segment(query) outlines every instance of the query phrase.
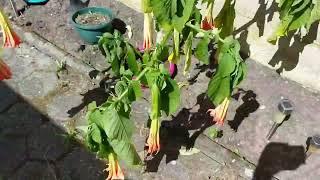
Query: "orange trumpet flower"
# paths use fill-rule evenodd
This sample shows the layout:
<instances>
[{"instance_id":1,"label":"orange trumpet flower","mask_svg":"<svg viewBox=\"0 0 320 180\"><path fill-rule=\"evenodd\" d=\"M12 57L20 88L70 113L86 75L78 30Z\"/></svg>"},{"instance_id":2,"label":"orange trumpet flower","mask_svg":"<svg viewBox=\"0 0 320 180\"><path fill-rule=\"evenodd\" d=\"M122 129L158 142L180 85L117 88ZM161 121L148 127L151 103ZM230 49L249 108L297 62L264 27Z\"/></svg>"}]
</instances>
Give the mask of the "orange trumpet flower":
<instances>
[{"instance_id":1,"label":"orange trumpet flower","mask_svg":"<svg viewBox=\"0 0 320 180\"><path fill-rule=\"evenodd\" d=\"M108 168L105 170L108 171L108 175L107 180L120 180L118 179L122 180L124 179L124 175L120 167L119 163L117 159L116 154L112 153L111 152L108 156L108 163L109 161Z\"/></svg>"},{"instance_id":2,"label":"orange trumpet flower","mask_svg":"<svg viewBox=\"0 0 320 180\"><path fill-rule=\"evenodd\" d=\"M214 109L209 109L208 112L209 112L211 117L213 117L213 121L217 123L217 124L221 126L225 123L224 122L227 112L230 101L228 98L225 98L223 102Z\"/></svg>"},{"instance_id":3,"label":"orange trumpet flower","mask_svg":"<svg viewBox=\"0 0 320 180\"><path fill-rule=\"evenodd\" d=\"M10 48L17 47L21 42L21 40L17 35L12 29L9 23L8 19L5 15L1 9L0 10L0 24L3 36L3 47Z\"/></svg>"},{"instance_id":4,"label":"orange trumpet flower","mask_svg":"<svg viewBox=\"0 0 320 180\"><path fill-rule=\"evenodd\" d=\"M160 151L160 139L159 135L160 125L160 121L159 119L155 119L151 121L151 124L149 136L147 140L148 151L147 151L149 155L156 154Z\"/></svg>"},{"instance_id":5,"label":"orange trumpet flower","mask_svg":"<svg viewBox=\"0 0 320 180\"><path fill-rule=\"evenodd\" d=\"M207 7L207 13L203 20L202 19L201 25L201 29L206 30L210 30L214 28L215 26L214 27L214 22L212 14L213 8L213 2L210 2Z\"/></svg>"},{"instance_id":6,"label":"orange trumpet flower","mask_svg":"<svg viewBox=\"0 0 320 180\"><path fill-rule=\"evenodd\" d=\"M11 72L10 68L0 59L0 81L6 79L10 79L12 75Z\"/></svg>"},{"instance_id":7,"label":"orange trumpet flower","mask_svg":"<svg viewBox=\"0 0 320 180\"><path fill-rule=\"evenodd\" d=\"M143 46L143 50L147 50L151 48L153 43L153 32L152 34L153 30L153 23L152 14L150 13L144 13L144 37Z\"/></svg>"}]
</instances>

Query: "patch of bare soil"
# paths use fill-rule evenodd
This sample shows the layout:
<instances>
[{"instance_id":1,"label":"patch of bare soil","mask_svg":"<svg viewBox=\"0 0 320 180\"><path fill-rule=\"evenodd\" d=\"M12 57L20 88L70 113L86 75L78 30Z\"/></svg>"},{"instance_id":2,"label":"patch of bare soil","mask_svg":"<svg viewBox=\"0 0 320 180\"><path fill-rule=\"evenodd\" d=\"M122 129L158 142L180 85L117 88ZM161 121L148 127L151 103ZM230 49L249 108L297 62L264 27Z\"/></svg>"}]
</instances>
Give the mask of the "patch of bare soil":
<instances>
[{"instance_id":1,"label":"patch of bare soil","mask_svg":"<svg viewBox=\"0 0 320 180\"><path fill-rule=\"evenodd\" d=\"M102 14L98 13L88 13L86 14L82 14L77 16L75 20L76 22L77 23L83 25L97 25L108 22L109 18L106 16Z\"/></svg>"}]
</instances>

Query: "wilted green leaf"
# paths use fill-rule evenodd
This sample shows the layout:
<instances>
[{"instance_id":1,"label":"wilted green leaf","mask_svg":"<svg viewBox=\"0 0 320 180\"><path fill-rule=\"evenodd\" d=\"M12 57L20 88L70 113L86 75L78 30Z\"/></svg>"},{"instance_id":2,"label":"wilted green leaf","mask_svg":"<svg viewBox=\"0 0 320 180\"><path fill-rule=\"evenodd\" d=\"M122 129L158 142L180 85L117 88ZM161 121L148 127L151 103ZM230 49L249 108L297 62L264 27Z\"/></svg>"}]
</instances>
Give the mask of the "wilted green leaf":
<instances>
[{"instance_id":1,"label":"wilted green leaf","mask_svg":"<svg viewBox=\"0 0 320 180\"><path fill-rule=\"evenodd\" d=\"M161 110L162 110L168 115L175 113L179 107L180 103L180 90L178 85L176 81L171 79L172 78L168 77L167 78L165 81L166 83L166 87L162 90L161 91Z\"/></svg>"},{"instance_id":2,"label":"wilted green leaf","mask_svg":"<svg viewBox=\"0 0 320 180\"><path fill-rule=\"evenodd\" d=\"M129 68L133 73L134 75L138 75L140 72L140 70L137 62L135 53L132 47L130 46L132 45L127 44L127 61Z\"/></svg>"},{"instance_id":3,"label":"wilted green leaf","mask_svg":"<svg viewBox=\"0 0 320 180\"><path fill-rule=\"evenodd\" d=\"M184 72L184 75L188 72L191 65L192 51L192 47L193 33L191 30L186 41L185 42L184 51L186 60L185 58Z\"/></svg>"},{"instance_id":4,"label":"wilted green leaf","mask_svg":"<svg viewBox=\"0 0 320 180\"><path fill-rule=\"evenodd\" d=\"M220 37L224 38L230 35L231 35L234 30L235 9L235 1L231 0L225 0L224 6L223 7L217 16L214 21L215 26L220 29L221 29Z\"/></svg>"},{"instance_id":5,"label":"wilted green leaf","mask_svg":"<svg viewBox=\"0 0 320 180\"><path fill-rule=\"evenodd\" d=\"M205 64L209 64L209 54L208 45L210 41L210 39L206 36L204 36L203 39L201 39L197 46L195 50L195 55L199 60Z\"/></svg>"},{"instance_id":6,"label":"wilted green leaf","mask_svg":"<svg viewBox=\"0 0 320 180\"><path fill-rule=\"evenodd\" d=\"M164 30L169 31L174 28L180 32L181 32L185 24L189 19L192 13L194 7L195 1L196 0L187 0L189 1L181 0L150 0L153 11L154 14L157 20L157 21Z\"/></svg>"},{"instance_id":7,"label":"wilted green leaf","mask_svg":"<svg viewBox=\"0 0 320 180\"><path fill-rule=\"evenodd\" d=\"M307 29L309 29L313 23L319 20L320 20L320 1L316 0L312 2L314 3L314 4L312 9L309 21L307 23Z\"/></svg>"},{"instance_id":8,"label":"wilted green leaf","mask_svg":"<svg viewBox=\"0 0 320 180\"><path fill-rule=\"evenodd\" d=\"M126 90L127 86L127 84L126 83L122 81L118 81L116 85L115 86L115 92L117 96L119 96Z\"/></svg>"},{"instance_id":9,"label":"wilted green leaf","mask_svg":"<svg viewBox=\"0 0 320 180\"><path fill-rule=\"evenodd\" d=\"M135 101L142 97L142 94L141 85L139 81L131 81L130 84L129 88L128 97L131 102L134 101Z\"/></svg>"},{"instance_id":10,"label":"wilted green leaf","mask_svg":"<svg viewBox=\"0 0 320 180\"><path fill-rule=\"evenodd\" d=\"M110 145L111 145L115 153L127 164L131 166L135 166L142 165L142 162L133 144L127 141L123 141L116 139L110 141Z\"/></svg>"}]
</instances>

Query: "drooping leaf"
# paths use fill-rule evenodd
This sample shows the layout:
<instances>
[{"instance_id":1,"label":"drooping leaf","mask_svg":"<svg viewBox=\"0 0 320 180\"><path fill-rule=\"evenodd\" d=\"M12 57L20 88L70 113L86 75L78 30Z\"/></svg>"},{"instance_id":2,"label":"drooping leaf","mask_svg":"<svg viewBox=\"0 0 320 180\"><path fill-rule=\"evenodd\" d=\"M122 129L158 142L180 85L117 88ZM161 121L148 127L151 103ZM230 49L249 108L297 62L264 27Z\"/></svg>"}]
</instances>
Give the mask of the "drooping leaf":
<instances>
[{"instance_id":1,"label":"drooping leaf","mask_svg":"<svg viewBox=\"0 0 320 180\"><path fill-rule=\"evenodd\" d=\"M192 13L194 7L195 1L196 0L187 0L189 1L181 0L150 0L153 11L154 14L159 24L164 30L169 31L174 28L180 32L181 32L185 24L189 19Z\"/></svg>"},{"instance_id":2,"label":"drooping leaf","mask_svg":"<svg viewBox=\"0 0 320 180\"><path fill-rule=\"evenodd\" d=\"M165 80L166 86L161 91L161 110L162 110L168 115L170 115L176 112L179 107L180 103L180 90L178 85L177 82L169 77L165 77L168 78Z\"/></svg>"},{"instance_id":3,"label":"drooping leaf","mask_svg":"<svg viewBox=\"0 0 320 180\"><path fill-rule=\"evenodd\" d=\"M297 16L295 20L294 18L293 20L288 28L288 32L292 30L295 30L300 28L301 27L305 26L308 21L309 21L311 13L311 8L308 8L303 11L304 12L299 12L299 16Z\"/></svg>"},{"instance_id":4,"label":"drooping leaf","mask_svg":"<svg viewBox=\"0 0 320 180\"><path fill-rule=\"evenodd\" d=\"M230 35L231 35L234 30L235 9L235 1L231 0L225 0L224 6L223 7L217 16L214 21L215 26L220 29L221 29L220 37L224 38Z\"/></svg>"},{"instance_id":5,"label":"drooping leaf","mask_svg":"<svg viewBox=\"0 0 320 180\"><path fill-rule=\"evenodd\" d=\"M278 1L280 9L280 22L277 29L276 30L273 34L268 40L270 43L275 44L279 37L284 36L290 31L294 31L300 28L305 27L309 29L312 23L320 19L320 15L317 16L317 9L315 9L317 3L316 1L308 0L281 0L283 1Z\"/></svg>"},{"instance_id":6,"label":"drooping leaf","mask_svg":"<svg viewBox=\"0 0 320 180\"><path fill-rule=\"evenodd\" d=\"M191 30L186 41L185 42L184 50L185 56L184 74L185 76L187 72L188 72L191 65L192 49L192 48L193 33Z\"/></svg>"},{"instance_id":7,"label":"drooping leaf","mask_svg":"<svg viewBox=\"0 0 320 180\"><path fill-rule=\"evenodd\" d=\"M308 4L310 6L312 0L303 0L302 3L293 10L292 10L291 14L295 14L300 12L301 11L305 10L304 9L308 8ZM292 6L295 7L295 3L294 2Z\"/></svg>"},{"instance_id":8,"label":"drooping leaf","mask_svg":"<svg viewBox=\"0 0 320 180\"><path fill-rule=\"evenodd\" d=\"M156 78L161 75L160 71L154 70L147 72L145 77L146 77L148 84L149 88L150 86L151 88L154 83Z\"/></svg>"},{"instance_id":9,"label":"drooping leaf","mask_svg":"<svg viewBox=\"0 0 320 180\"><path fill-rule=\"evenodd\" d=\"M124 107L120 107L117 111L112 105L105 110L104 111L96 110L90 115L90 121L94 123L100 128L104 130L109 139L113 140L114 139L122 140L130 142L134 128L134 124L129 118L129 112L125 112Z\"/></svg>"},{"instance_id":10,"label":"drooping leaf","mask_svg":"<svg viewBox=\"0 0 320 180\"><path fill-rule=\"evenodd\" d=\"M110 141L110 145L111 145L115 153L128 165L133 166L137 166L142 165L142 162L133 144L129 142L125 141L120 141L117 139L115 139Z\"/></svg>"},{"instance_id":11,"label":"drooping leaf","mask_svg":"<svg viewBox=\"0 0 320 180\"><path fill-rule=\"evenodd\" d=\"M209 99L217 106L226 98L230 98L232 92L235 87L245 78L246 72L246 66L244 62L240 56L240 46L238 41L234 39L230 36L230 37L225 38L224 43L220 46L219 53L219 63L217 71L210 81L208 87L208 91L207 91Z\"/></svg>"},{"instance_id":12,"label":"drooping leaf","mask_svg":"<svg viewBox=\"0 0 320 180\"><path fill-rule=\"evenodd\" d=\"M131 102L135 101L142 97L142 94L141 85L139 81L131 81L129 86L128 93L128 97Z\"/></svg>"},{"instance_id":13,"label":"drooping leaf","mask_svg":"<svg viewBox=\"0 0 320 180\"><path fill-rule=\"evenodd\" d=\"M97 125L93 123L93 124L90 125L89 130L90 128L89 132L89 136L91 136L92 140L97 143L99 144L103 142L102 141L101 133L98 126Z\"/></svg>"},{"instance_id":14,"label":"drooping leaf","mask_svg":"<svg viewBox=\"0 0 320 180\"><path fill-rule=\"evenodd\" d=\"M221 104L221 102L226 98L224 97L229 97L231 96L231 92L230 77L226 77L221 79L220 83L217 88L217 91L214 93L208 91L208 96L213 103L217 106L217 105Z\"/></svg>"},{"instance_id":15,"label":"drooping leaf","mask_svg":"<svg viewBox=\"0 0 320 180\"><path fill-rule=\"evenodd\" d=\"M179 59L180 59L180 33L175 29L174 28L174 33L173 38L174 36L173 40L174 44L174 54L173 63L176 64L177 64Z\"/></svg>"},{"instance_id":16,"label":"drooping leaf","mask_svg":"<svg viewBox=\"0 0 320 180\"><path fill-rule=\"evenodd\" d=\"M315 22L320 20L320 1L316 0L314 1L313 2L313 7L311 12L309 21L307 23L307 29L310 29L311 25Z\"/></svg>"},{"instance_id":17,"label":"drooping leaf","mask_svg":"<svg viewBox=\"0 0 320 180\"><path fill-rule=\"evenodd\" d=\"M203 39L200 40L195 50L195 54L196 58L198 58L201 62L205 64L209 64L209 52L208 47L210 40L207 36L204 36Z\"/></svg>"},{"instance_id":18,"label":"drooping leaf","mask_svg":"<svg viewBox=\"0 0 320 180\"><path fill-rule=\"evenodd\" d=\"M127 62L130 70L132 71L134 75L138 75L140 72L140 71L137 61L136 57L135 52L131 46L132 45L127 44Z\"/></svg>"},{"instance_id":19,"label":"drooping leaf","mask_svg":"<svg viewBox=\"0 0 320 180\"><path fill-rule=\"evenodd\" d=\"M123 81L118 81L116 85L115 86L115 92L117 96L119 96L126 90L127 86L127 84Z\"/></svg>"}]
</instances>

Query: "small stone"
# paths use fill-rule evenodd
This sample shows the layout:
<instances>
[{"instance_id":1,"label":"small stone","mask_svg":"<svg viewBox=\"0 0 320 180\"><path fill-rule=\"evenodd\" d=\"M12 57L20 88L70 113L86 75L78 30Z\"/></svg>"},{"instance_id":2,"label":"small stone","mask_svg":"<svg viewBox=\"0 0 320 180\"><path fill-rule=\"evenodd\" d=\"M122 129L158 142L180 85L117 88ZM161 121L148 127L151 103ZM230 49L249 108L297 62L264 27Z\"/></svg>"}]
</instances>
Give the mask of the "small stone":
<instances>
[{"instance_id":1,"label":"small stone","mask_svg":"<svg viewBox=\"0 0 320 180\"><path fill-rule=\"evenodd\" d=\"M176 165L178 163L174 160L169 163L172 165Z\"/></svg>"},{"instance_id":2,"label":"small stone","mask_svg":"<svg viewBox=\"0 0 320 180\"><path fill-rule=\"evenodd\" d=\"M261 105L259 108L261 110L263 110L267 107L265 105Z\"/></svg>"},{"instance_id":3,"label":"small stone","mask_svg":"<svg viewBox=\"0 0 320 180\"><path fill-rule=\"evenodd\" d=\"M252 177L253 175L253 170L251 169L245 168L245 175L248 177Z\"/></svg>"}]
</instances>

